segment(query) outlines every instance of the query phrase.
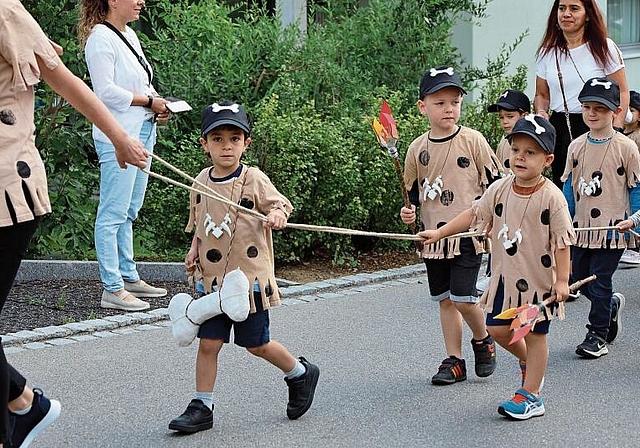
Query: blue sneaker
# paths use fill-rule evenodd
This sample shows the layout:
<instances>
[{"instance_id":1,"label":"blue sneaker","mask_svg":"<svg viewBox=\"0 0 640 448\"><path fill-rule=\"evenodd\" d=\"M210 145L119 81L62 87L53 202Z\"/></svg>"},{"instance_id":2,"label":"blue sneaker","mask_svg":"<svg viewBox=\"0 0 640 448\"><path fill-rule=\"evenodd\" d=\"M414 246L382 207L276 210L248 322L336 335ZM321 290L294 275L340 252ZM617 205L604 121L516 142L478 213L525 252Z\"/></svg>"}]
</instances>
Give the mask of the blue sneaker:
<instances>
[{"instance_id":1,"label":"blue sneaker","mask_svg":"<svg viewBox=\"0 0 640 448\"><path fill-rule=\"evenodd\" d=\"M31 409L26 415L20 415L10 412L11 434L9 441L4 445L9 448L24 448L28 447L35 437L42 431L48 427L56 420L59 415L61 410L61 406L59 402L55 400L51 400L44 396L42 390L35 388L33 390L34 396Z\"/></svg>"},{"instance_id":2,"label":"blue sneaker","mask_svg":"<svg viewBox=\"0 0 640 448\"><path fill-rule=\"evenodd\" d=\"M518 389L510 400L501 403L498 409L498 413L510 419L519 420L526 420L532 417L540 416L544 415L545 411L544 405L541 397L537 397L523 389Z\"/></svg>"}]
</instances>

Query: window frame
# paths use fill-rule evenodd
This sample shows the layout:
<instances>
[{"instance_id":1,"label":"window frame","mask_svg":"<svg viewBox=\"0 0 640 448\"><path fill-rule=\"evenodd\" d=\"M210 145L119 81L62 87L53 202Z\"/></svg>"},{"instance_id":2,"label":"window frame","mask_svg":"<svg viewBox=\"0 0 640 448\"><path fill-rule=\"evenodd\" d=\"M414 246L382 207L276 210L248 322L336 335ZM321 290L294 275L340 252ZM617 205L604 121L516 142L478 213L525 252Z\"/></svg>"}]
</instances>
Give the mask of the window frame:
<instances>
[{"instance_id":1,"label":"window frame","mask_svg":"<svg viewBox=\"0 0 640 448\"><path fill-rule=\"evenodd\" d=\"M640 34L637 41L625 43L620 43L616 42L622 53L624 58L636 58L640 57ZM606 19L607 29L611 30L613 23L609 20L610 14L609 14L612 1L608 0L606 5L607 11ZM619 2L636 2L639 0L616 0ZM632 26L632 23L625 24L630 27ZM640 22L640 13L639 16L638 22ZM638 25L640 28L640 23Z\"/></svg>"}]
</instances>

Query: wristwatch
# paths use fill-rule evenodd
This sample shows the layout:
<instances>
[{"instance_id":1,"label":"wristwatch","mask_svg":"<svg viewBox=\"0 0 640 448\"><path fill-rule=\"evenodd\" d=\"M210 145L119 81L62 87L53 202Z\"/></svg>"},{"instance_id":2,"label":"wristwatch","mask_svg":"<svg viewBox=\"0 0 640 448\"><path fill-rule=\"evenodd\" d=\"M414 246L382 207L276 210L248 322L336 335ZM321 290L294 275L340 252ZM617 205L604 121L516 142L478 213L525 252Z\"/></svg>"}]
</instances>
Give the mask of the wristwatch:
<instances>
[{"instance_id":1,"label":"wristwatch","mask_svg":"<svg viewBox=\"0 0 640 448\"><path fill-rule=\"evenodd\" d=\"M152 95L148 95L148 101L145 107L151 109L153 104L154 96Z\"/></svg>"}]
</instances>

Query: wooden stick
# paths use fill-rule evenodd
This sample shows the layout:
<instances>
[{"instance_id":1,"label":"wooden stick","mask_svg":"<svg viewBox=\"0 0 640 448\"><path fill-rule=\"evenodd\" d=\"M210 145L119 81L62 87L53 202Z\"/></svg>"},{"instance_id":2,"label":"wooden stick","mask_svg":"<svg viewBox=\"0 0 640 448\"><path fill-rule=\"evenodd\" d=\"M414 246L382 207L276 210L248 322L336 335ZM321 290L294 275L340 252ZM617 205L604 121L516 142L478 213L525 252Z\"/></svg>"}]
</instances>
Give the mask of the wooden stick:
<instances>
[{"instance_id":1,"label":"wooden stick","mask_svg":"<svg viewBox=\"0 0 640 448\"><path fill-rule=\"evenodd\" d=\"M151 153L151 157L172 171L202 188L203 190L197 189L191 186L183 184L163 175L144 169L140 169L150 176L154 177L167 182L173 185L193 191L215 200L222 202L242 212L253 216L265 222L267 221L267 217L260 213L242 206L228 199L214 190L167 162L158 155ZM311 225L287 222L286 227L298 229L340 234L377 237L390 239L407 240L418 242L424 241L424 238L414 234L408 234L386 233L362 231L336 227ZM445 238L462 238L480 236L485 236L485 231L470 230L452 235ZM574 231L585 231L618 230L615 226L575 228ZM640 238L640 234L630 229L627 231ZM406 189L402 188L406 194Z\"/></svg>"},{"instance_id":2,"label":"wooden stick","mask_svg":"<svg viewBox=\"0 0 640 448\"><path fill-rule=\"evenodd\" d=\"M385 233L362 231L336 227L311 225L287 222L286 227L290 228L323 232L350 235L367 236L403 240L408 240L419 241L424 239L416 235L407 234ZM167 182L173 185L193 191L215 200L219 200L226 204L236 208L239 211L253 216L265 222L268 221L266 217L258 212L241 206L223 197L214 196L207 191L203 191L188 185L183 184L165 176L144 169L142 171L151 176Z\"/></svg>"}]
</instances>

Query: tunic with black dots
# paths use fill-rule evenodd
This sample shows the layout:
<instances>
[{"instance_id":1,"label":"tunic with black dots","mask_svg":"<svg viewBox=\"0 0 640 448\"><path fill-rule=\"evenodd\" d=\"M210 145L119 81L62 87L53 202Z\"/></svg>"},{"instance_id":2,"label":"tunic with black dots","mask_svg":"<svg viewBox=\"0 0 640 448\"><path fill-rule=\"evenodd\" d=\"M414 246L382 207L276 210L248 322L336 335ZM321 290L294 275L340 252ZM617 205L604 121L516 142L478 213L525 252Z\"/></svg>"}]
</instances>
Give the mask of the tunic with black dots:
<instances>
[{"instance_id":1,"label":"tunic with black dots","mask_svg":"<svg viewBox=\"0 0 640 448\"><path fill-rule=\"evenodd\" d=\"M487 310L491 310L500 279L504 286L504 301L503 310L525 304L541 302L550 296L552 286L556 279L554 250L569 247L575 240L575 234L565 198L560 190L550 181L545 179L543 186L531 195L523 196L514 192L512 186L515 177L511 176L495 182L479 200L473 202L472 211L478 222L480 230L489 230L492 239L491 278L489 285L480 302ZM503 238L498 238L498 234L506 222L508 229L508 238L513 240L516 229L521 228L522 241L513 243L512 247L506 248L503 244Z\"/></svg>"},{"instance_id":2,"label":"tunic with black dots","mask_svg":"<svg viewBox=\"0 0 640 448\"><path fill-rule=\"evenodd\" d=\"M414 140L408 149L405 161L404 182L408 191L417 180L419 186L421 219L425 229L434 229L442 226L470 207L472 201L478 199L491 182L502 175L503 168L482 133L466 127L460 127L459 132L451 139L437 142L429 141L427 132ZM459 253L460 238L449 238L430 245L425 245L420 255L424 258L439 259L446 258L452 258ZM432 200L424 197L424 182L426 178L432 184L438 175L442 175L442 193ZM483 246L473 239L478 253L483 252Z\"/></svg>"},{"instance_id":3,"label":"tunic with black dots","mask_svg":"<svg viewBox=\"0 0 640 448\"><path fill-rule=\"evenodd\" d=\"M38 83L40 74L36 57L38 55L48 68L55 69L61 62L48 39L39 26L18 0L1 0L0 5L0 24L2 36L0 42L0 198L0 228L32 220L51 211L47 188L47 183L44 165L35 144L34 103L34 85Z\"/></svg>"},{"instance_id":4,"label":"tunic with black dots","mask_svg":"<svg viewBox=\"0 0 640 448\"><path fill-rule=\"evenodd\" d=\"M574 226L580 228L613 226L631 215L629 193L629 188L635 187L640 177L640 155L637 147L633 141L618 132L614 132L613 139L608 143L598 144L588 143L586 133L575 139L569 146L565 171L561 179L565 181L572 175L572 187L575 206ZM626 234L613 231L599 231L577 232L576 246L584 248L617 248L636 247L635 238L627 239ZM578 184L582 176L588 183L595 177L599 177L601 186L591 195L581 194Z\"/></svg>"},{"instance_id":5,"label":"tunic with black dots","mask_svg":"<svg viewBox=\"0 0 640 448\"><path fill-rule=\"evenodd\" d=\"M219 286L225 274L240 267L249 280L250 289L251 313L256 311L253 293L255 283L259 285L264 309L280 304L280 297L274 270L274 256L271 229L263 225L263 221L246 213L239 212L225 203L191 191L190 196L190 217L185 231L190 232L195 226L195 234L199 241L199 260L206 292L211 292L213 286ZM294 210L288 199L279 192L264 173L257 168L244 166L239 177L220 182L211 181L209 175L212 168L206 168L197 176L196 180L236 203L265 215L275 208L281 209L288 215ZM206 232L205 221L207 213L218 227L228 212L232 221L228 224L232 237L224 229L218 239L212 232ZM194 183L193 187L202 191L202 187Z\"/></svg>"},{"instance_id":6,"label":"tunic with black dots","mask_svg":"<svg viewBox=\"0 0 640 448\"><path fill-rule=\"evenodd\" d=\"M640 128L638 128L628 134L625 135L637 144L636 145L639 151L640 151Z\"/></svg>"},{"instance_id":7,"label":"tunic with black dots","mask_svg":"<svg viewBox=\"0 0 640 448\"><path fill-rule=\"evenodd\" d=\"M508 171L510 171L510 164L509 160L511 151L511 146L509 142L506 137L502 137L497 147L496 151L496 155L498 159L502 164L504 168Z\"/></svg>"}]
</instances>

